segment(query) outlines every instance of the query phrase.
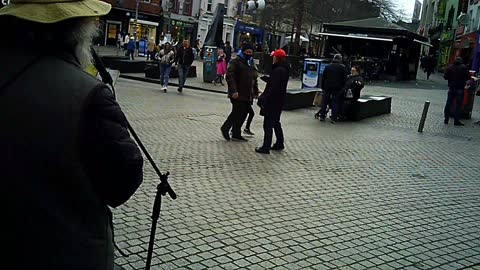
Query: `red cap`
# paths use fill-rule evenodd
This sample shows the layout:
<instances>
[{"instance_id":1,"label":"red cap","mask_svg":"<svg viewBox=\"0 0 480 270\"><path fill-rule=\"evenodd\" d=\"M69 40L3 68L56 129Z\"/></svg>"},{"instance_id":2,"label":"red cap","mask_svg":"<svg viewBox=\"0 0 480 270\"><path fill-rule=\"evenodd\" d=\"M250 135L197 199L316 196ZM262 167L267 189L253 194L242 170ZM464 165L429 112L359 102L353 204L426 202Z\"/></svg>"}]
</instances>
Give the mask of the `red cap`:
<instances>
[{"instance_id":1,"label":"red cap","mask_svg":"<svg viewBox=\"0 0 480 270\"><path fill-rule=\"evenodd\" d=\"M287 56L286 52L282 49L278 49L274 51L271 54L271 56L274 56L280 58L285 57Z\"/></svg>"}]
</instances>

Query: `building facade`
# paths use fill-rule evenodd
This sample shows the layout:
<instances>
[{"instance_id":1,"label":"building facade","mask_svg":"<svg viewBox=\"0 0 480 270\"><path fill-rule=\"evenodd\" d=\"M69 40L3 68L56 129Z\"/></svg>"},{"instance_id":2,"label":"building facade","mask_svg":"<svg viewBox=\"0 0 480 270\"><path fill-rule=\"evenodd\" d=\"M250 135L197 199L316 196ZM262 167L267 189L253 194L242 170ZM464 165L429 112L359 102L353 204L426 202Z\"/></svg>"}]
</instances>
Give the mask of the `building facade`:
<instances>
[{"instance_id":1,"label":"building facade","mask_svg":"<svg viewBox=\"0 0 480 270\"><path fill-rule=\"evenodd\" d=\"M200 0L102 0L111 4L112 8L111 12L107 15L101 18L102 26L102 36L95 42L101 45L111 46L116 45L118 34L125 35L125 34L136 35L137 40L147 40L152 37L158 42L161 35L165 35L171 40L180 40L185 38L194 43L197 30L200 4Z\"/></svg>"}]
</instances>

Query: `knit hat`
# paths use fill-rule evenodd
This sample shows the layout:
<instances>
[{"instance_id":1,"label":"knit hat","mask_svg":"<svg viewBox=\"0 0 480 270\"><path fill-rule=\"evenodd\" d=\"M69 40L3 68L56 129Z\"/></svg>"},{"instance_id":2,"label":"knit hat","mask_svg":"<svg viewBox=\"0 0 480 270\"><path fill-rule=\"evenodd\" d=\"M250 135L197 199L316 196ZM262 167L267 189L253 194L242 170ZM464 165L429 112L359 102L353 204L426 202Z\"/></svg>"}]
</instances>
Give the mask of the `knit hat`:
<instances>
[{"instance_id":1,"label":"knit hat","mask_svg":"<svg viewBox=\"0 0 480 270\"><path fill-rule=\"evenodd\" d=\"M333 60L335 62L342 62L342 58L343 59L341 54L335 54Z\"/></svg>"},{"instance_id":2,"label":"knit hat","mask_svg":"<svg viewBox=\"0 0 480 270\"><path fill-rule=\"evenodd\" d=\"M272 56L279 58L282 58L287 56L286 52L282 49L278 49L274 51L271 53L271 57Z\"/></svg>"},{"instance_id":3,"label":"knit hat","mask_svg":"<svg viewBox=\"0 0 480 270\"><path fill-rule=\"evenodd\" d=\"M244 43L246 44L242 44L241 51L243 52L249 49L254 50L254 49L253 45L249 43Z\"/></svg>"}]
</instances>

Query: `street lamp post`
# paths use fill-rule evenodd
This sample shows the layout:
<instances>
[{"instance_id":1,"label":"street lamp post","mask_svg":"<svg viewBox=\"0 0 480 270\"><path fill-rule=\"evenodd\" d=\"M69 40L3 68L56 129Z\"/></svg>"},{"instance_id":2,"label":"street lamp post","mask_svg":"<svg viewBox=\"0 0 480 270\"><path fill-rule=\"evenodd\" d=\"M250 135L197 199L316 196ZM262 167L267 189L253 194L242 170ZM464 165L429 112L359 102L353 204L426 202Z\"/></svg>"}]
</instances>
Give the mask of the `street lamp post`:
<instances>
[{"instance_id":1,"label":"street lamp post","mask_svg":"<svg viewBox=\"0 0 480 270\"><path fill-rule=\"evenodd\" d=\"M134 28L135 26L134 31L134 36L136 42L137 40L138 23L138 12L140 0L136 0L136 6L135 17Z\"/></svg>"},{"instance_id":2,"label":"street lamp post","mask_svg":"<svg viewBox=\"0 0 480 270\"><path fill-rule=\"evenodd\" d=\"M168 19L167 24L167 33L170 33L171 17L171 15L173 7L173 3L170 1L168 1L167 4L167 15Z\"/></svg>"}]
</instances>

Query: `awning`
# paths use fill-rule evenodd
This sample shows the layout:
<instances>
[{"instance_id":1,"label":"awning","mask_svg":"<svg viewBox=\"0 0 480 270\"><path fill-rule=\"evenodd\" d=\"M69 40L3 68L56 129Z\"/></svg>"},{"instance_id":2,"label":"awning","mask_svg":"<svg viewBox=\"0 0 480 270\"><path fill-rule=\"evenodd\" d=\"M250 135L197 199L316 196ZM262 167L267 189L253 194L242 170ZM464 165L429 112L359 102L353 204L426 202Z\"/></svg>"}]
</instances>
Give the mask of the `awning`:
<instances>
[{"instance_id":1,"label":"awning","mask_svg":"<svg viewBox=\"0 0 480 270\"><path fill-rule=\"evenodd\" d=\"M360 35L350 34L346 35L344 34L326 33L318 33L318 35L328 36L332 36L350 38L362 39L373 40L377 40L381 41L392 42L393 40L394 39L383 38L373 37L366 35Z\"/></svg>"},{"instance_id":2,"label":"awning","mask_svg":"<svg viewBox=\"0 0 480 270\"><path fill-rule=\"evenodd\" d=\"M413 41L421 44L424 45L431 47L432 47L434 46L430 44L425 42L419 41L421 40L414 39Z\"/></svg>"},{"instance_id":3,"label":"awning","mask_svg":"<svg viewBox=\"0 0 480 270\"><path fill-rule=\"evenodd\" d=\"M142 20L137 20L137 23L140 24L154 26L158 27L159 24L155 22L153 22ZM134 23L135 21L134 17L133 19L132 17L130 20L131 23Z\"/></svg>"}]
</instances>

